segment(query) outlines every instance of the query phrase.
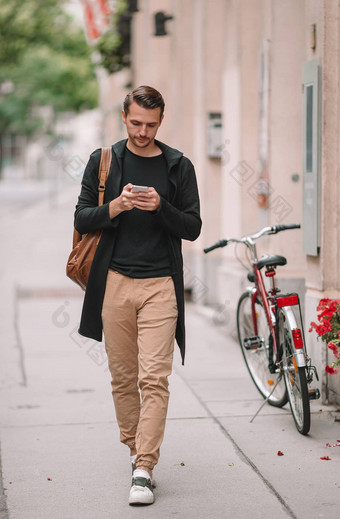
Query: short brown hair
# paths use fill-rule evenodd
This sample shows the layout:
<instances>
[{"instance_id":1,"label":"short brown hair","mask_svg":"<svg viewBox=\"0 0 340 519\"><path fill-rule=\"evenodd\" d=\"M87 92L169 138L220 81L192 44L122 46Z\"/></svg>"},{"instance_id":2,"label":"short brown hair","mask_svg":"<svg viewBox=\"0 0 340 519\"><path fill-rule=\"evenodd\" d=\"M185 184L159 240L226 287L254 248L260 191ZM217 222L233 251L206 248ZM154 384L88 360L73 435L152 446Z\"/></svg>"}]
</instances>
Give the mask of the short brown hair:
<instances>
[{"instance_id":1,"label":"short brown hair","mask_svg":"<svg viewBox=\"0 0 340 519\"><path fill-rule=\"evenodd\" d=\"M140 106L144 108L151 109L160 108L160 117L162 117L164 110L165 105L164 100L162 96L158 91L151 87L143 85L136 88L126 95L123 106L125 114L126 115L128 114L130 105L135 102Z\"/></svg>"}]
</instances>

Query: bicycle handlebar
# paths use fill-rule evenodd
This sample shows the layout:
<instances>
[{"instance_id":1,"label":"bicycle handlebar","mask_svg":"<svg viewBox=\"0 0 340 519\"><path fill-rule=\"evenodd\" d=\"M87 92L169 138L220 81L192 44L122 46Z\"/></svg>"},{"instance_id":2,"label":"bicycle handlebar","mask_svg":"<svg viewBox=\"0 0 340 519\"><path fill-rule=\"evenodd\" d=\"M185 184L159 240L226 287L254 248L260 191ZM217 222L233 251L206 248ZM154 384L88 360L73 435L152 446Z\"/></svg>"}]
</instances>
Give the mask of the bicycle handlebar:
<instances>
[{"instance_id":1,"label":"bicycle handlebar","mask_svg":"<svg viewBox=\"0 0 340 519\"><path fill-rule=\"evenodd\" d=\"M301 228L301 224L290 224L286 225L278 225L270 227L266 227L262 229L256 233L252 235L246 236L240 239L229 238L220 240L211 246L203 249L204 253L208 253L217 248L225 247L229 242L233 242L240 243L250 244L251 240L255 240L266 234L276 234L282 231Z\"/></svg>"},{"instance_id":2,"label":"bicycle handlebar","mask_svg":"<svg viewBox=\"0 0 340 519\"><path fill-rule=\"evenodd\" d=\"M271 228L276 230L272 232L274 233L276 233L286 230L301 228L301 225L299 224L291 224L287 225L276 225Z\"/></svg>"},{"instance_id":3,"label":"bicycle handlebar","mask_svg":"<svg viewBox=\"0 0 340 519\"><path fill-rule=\"evenodd\" d=\"M203 249L204 251L204 253L206 253L210 252L215 249L218 248L226 246L228 244L228 240L227 240L223 239L225 240L220 240L211 246Z\"/></svg>"}]
</instances>

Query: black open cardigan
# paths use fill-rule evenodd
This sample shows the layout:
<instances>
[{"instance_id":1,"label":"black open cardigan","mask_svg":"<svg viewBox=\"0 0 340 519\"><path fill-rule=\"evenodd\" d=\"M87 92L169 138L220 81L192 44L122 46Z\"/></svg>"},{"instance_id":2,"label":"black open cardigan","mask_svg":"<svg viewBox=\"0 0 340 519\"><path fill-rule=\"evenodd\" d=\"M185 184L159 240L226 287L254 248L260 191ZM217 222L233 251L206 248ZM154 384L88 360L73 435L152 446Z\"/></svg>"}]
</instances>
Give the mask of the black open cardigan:
<instances>
[{"instance_id":1,"label":"black open cardigan","mask_svg":"<svg viewBox=\"0 0 340 519\"><path fill-rule=\"evenodd\" d=\"M119 220L119 215L111 220L109 216L109 202L120 195L121 187L123 157L127 140L122 140L112 146L112 161L105 192L103 205L98 207L98 174L101 152L100 148L93 152L85 169L81 190L76 207L74 226L82 235L101 228L103 232L93 262L85 294L79 330L80 335L102 341L102 321L101 317L107 274L112 256ZM167 164L169 184L167 201L162 197L159 209L153 213L155 218L159 221L168 237L169 254L178 307L178 318L176 330L176 340L180 349L183 363L185 354L184 295L183 270L183 261L181 249L181 238L193 241L200 235L201 226L199 196L194 168L191 162L181 152L158 141L155 141L164 154Z\"/></svg>"}]
</instances>

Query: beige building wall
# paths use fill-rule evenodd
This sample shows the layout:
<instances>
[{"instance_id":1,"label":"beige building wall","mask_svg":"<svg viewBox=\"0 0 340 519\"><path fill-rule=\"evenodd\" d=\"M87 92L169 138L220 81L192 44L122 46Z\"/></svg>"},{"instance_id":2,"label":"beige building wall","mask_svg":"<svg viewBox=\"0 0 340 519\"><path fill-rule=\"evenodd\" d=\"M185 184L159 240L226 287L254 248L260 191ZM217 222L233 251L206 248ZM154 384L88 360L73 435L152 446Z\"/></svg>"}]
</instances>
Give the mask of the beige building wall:
<instances>
[{"instance_id":1,"label":"beige building wall","mask_svg":"<svg viewBox=\"0 0 340 519\"><path fill-rule=\"evenodd\" d=\"M99 103L102 111L102 130L101 128L103 146L107 146L125 137L126 133L122 120L121 111L123 107L123 101L128 90L126 86L131 82L131 72L129 69L125 69L113 75L108 75L105 71L101 71L98 75L100 90L100 99Z\"/></svg>"},{"instance_id":2,"label":"beige building wall","mask_svg":"<svg viewBox=\"0 0 340 519\"><path fill-rule=\"evenodd\" d=\"M340 151L339 142L339 92L339 3L335 0L326 0L322 2L313 0L306 3L306 17L305 22L306 32L314 23L316 27L316 35L317 43L315 53L311 49L306 37L306 59L317 57L321 72L321 142L321 242L320 253L317 257L307 256L307 263L306 282L307 286L306 303L306 322L314 321L316 316L316 306L322 297L340 298L339 263L340 256L339 221L340 212L339 207L339 155ZM324 400L340 403L340 381L338 375L328 376L323 371L322 376ZM317 341L314 334L309 339L310 348L315 357L321 356L323 366L333 361L334 357L321 341Z\"/></svg>"},{"instance_id":3,"label":"beige building wall","mask_svg":"<svg viewBox=\"0 0 340 519\"><path fill-rule=\"evenodd\" d=\"M194 163L200 189L203 226L201 237L194 243L184 243L185 261L185 278L188 288L192 288L194 300L207 301L214 300L216 278L206 264L202 252L203 246L212 239L211 229L214 229L216 236L220 236L221 172L221 159L209 159L207 152L207 126L208 112L222 112L222 83L223 53L225 4L224 0L187 0L183 2L178 0L164 1L148 0L140 3L140 11L135 15L133 39L133 85L150 84L162 92L166 103L165 118L158 134L159 139L184 152ZM169 35L161 37L154 36L153 15L161 10L174 17L166 25ZM219 261L216 257L209 262L214 265Z\"/></svg>"},{"instance_id":4,"label":"beige building wall","mask_svg":"<svg viewBox=\"0 0 340 519\"><path fill-rule=\"evenodd\" d=\"M226 201L222 216L224 236L239 237L268 225L302 222L302 159L301 150L302 116L302 100L301 77L304 54L304 3L293 0L282 1L262 0L240 2L230 0L228 4L225 50L224 89L225 139L230 141L230 160L223 167L224 184L222 194ZM272 253L284 255L288 261L287 266L278 270L285 290L299 290L304 297L306 258L302 251L302 231L288 231L271 237L261 239L258 243L258 253ZM231 246L223 251L225 261L219 270L220 303L227 299L231 315L235 313L237 297L247 283L244 270L235 260L235 248ZM264 194L265 204L260 204L257 193L261 176L266 183L268 192ZM231 324L230 332L235 325L235 319Z\"/></svg>"},{"instance_id":5,"label":"beige building wall","mask_svg":"<svg viewBox=\"0 0 340 519\"><path fill-rule=\"evenodd\" d=\"M303 145L302 138L303 116L302 69L304 61L317 57L321 69L322 87L321 110L321 168L322 180L321 249L318 257L306 256L303 251L302 230L288 231L259 241L258 252L283 254L288 260L287 266L277 268L283 291L299 291L302 299L308 345L321 375L324 400L339 399L340 389L336 376L328 379L323 373L326 357L325 347L308 333L310 320L315 320L317 302L324 296L339 297L340 274L339 267L339 132L339 6L337 0L139 0L139 11L133 18L132 68L103 80L102 103L105 117L104 140L109 142L125 134L119 119L122 100L130 85L151 84L163 93L166 103L165 118L159 133L159 139L183 151L195 163L201 198L203 225L201 237L194 243L185 243L184 248L186 286L192 288L194 298L198 303L219 304L229 333L235 333L235 311L238 297L247 284L245 272L235 259L235 252L232 246L205 256L202 249L221 238L233 236L238 237L267 225L302 223L303 175ZM209 158L207 150L207 120L209 112L221 112L223 119L221 158ZM168 36L154 37L154 13L161 10L174 18L166 23ZM311 25L316 23L317 47L312 50ZM257 197L259 188L263 195Z\"/></svg>"}]
</instances>

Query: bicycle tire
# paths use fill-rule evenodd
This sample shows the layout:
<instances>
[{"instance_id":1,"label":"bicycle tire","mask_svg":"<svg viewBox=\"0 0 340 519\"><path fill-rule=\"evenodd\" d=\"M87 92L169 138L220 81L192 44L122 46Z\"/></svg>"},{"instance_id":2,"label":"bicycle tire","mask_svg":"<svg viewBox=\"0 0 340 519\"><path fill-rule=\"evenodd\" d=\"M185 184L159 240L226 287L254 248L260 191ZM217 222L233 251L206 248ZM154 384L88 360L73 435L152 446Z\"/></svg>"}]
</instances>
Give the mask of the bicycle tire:
<instances>
[{"instance_id":1,"label":"bicycle tire","mask_svg":"<svg viewBox=\"0 0 340 519\"><path fill-rule=\"evenodd\" d=\"M263 398L267 398L277 380L279 373L271 373L269 369L270 355L270 344L269 344L271 332L268 324L263 306L257 298L255 302L255 309L257 317L258 331L257 335L261 341L261 346L254 349L250 350L245 347L244 339L256 336L252 316L252 296L249 292L245 292L241 296L238 303L237 312L237 324L238 336L241 349L248 371L255 385ZM287 403L288 399L285 383L282 379L268 400L269 404L275 407L282 407Z\"/></svg>"},{"instance_id":2,"label":"bicycle tire","mask_svg":"<svg viewBox=\"0 0 340 519\"><path fill-rule=\"evenodd\" d=\"M310 403L308 393L308 387L306 375L306 368L297 366L294 356L295 348L293 339L292 330L297 327L295 322L295 318L292 309L288 307L280 310L278 314L279 336L279 342L282 348L282 363L284 379L287 391L288 398L291 410L297 430L303 435L309 434L310 426Z\"/></svg>"}]
</instances>

